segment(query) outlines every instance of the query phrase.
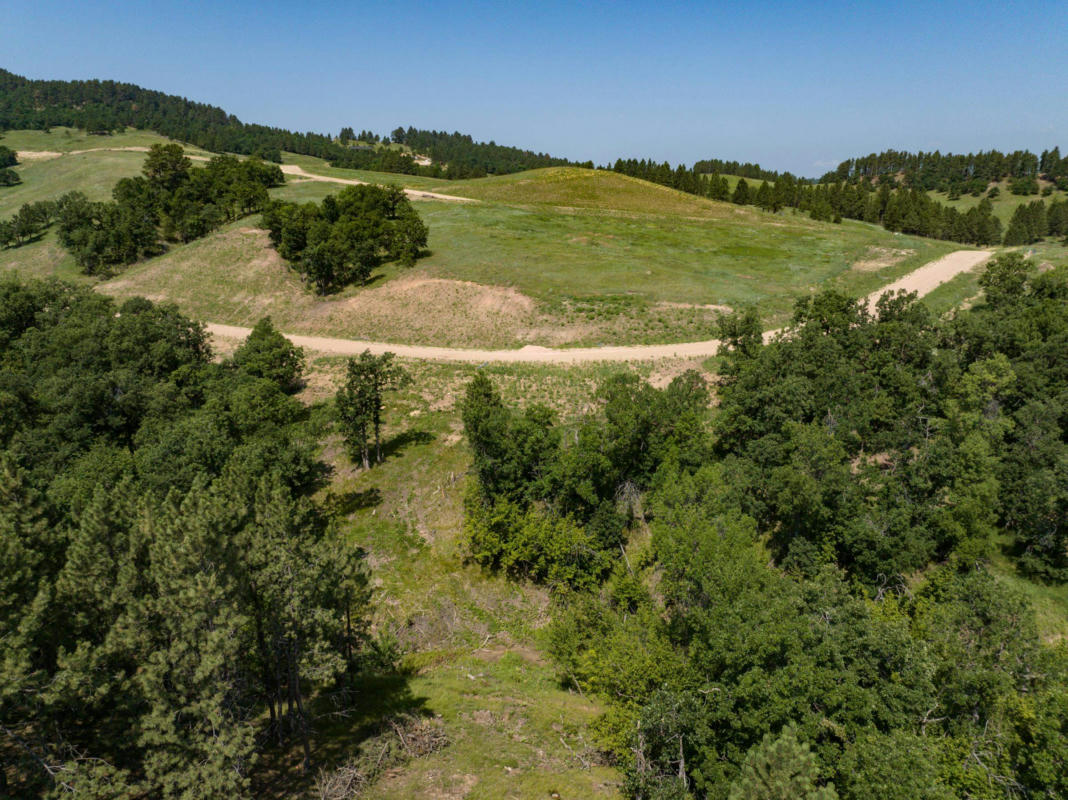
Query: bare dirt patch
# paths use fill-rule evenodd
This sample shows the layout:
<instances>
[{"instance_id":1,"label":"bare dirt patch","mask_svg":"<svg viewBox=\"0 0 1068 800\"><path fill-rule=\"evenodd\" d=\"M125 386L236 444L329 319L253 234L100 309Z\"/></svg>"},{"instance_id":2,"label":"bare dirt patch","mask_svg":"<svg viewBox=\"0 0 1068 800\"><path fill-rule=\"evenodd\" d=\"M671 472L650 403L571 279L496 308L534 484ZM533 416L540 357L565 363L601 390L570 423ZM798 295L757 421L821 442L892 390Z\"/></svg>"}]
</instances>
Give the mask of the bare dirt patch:
<instances>
[{"instance_id":1,"label":"bare dirt patch","mask_svg":"<svg viewBox=\"0 0 1068 800\"><path fill-rule=\"evenodd\" d=\"M911 249L899 249L880 247L869 247L864 259L856 261L852 266L853 270L864 272L871 272L880 270L887 267L894 266L916 252Z\"/></svg>"},{"instance_id":2,"label":"bare dirt patch","mask_svg":"<svg viewBox=\"0 0 1068 800\"><path fill-rule=\"evenodd\" d=\"M733 311L732 306L720 304L697 304L663 301L655 304L656 308L671 309L690 309L701 310L719 313L730 313Z\"/></svg>"},{"instance_id":3,"label":"bare dirt patch","mask_svg":"<svg viewBox=\"0 0 1068 800\"><path fill-rule=\"evenodd\" d=\"M64 153L53 151L27 151L21 150L15 152L19 162L39 161L48 160L61 157Z\"/></svg>"},{"instance_id":4,"label":"bare dirt patch","mask_svg":"<svg viewBox=\"0 0 1068 800\"><path fill-rule=\"evenodd\" d=\"M471 330L473 340L484 339L489 333L493 339L507 337L508 332L535 326L538 317L533 300L515 289L421 276L395 278L382 286L364 290L346 299L325 301L318 303L307 323L313 328L359 327L365 329L388 331L395 336L417 331L421 339L456 339L458 330Z\"/></svg>"}]
</instances>

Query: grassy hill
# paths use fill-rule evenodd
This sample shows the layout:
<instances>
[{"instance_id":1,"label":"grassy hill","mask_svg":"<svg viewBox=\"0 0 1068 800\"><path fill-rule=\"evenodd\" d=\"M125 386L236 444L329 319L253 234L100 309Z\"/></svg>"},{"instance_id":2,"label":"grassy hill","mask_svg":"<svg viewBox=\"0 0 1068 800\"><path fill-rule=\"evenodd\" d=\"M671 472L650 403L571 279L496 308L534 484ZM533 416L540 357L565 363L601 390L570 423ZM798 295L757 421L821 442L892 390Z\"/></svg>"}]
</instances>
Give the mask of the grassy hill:
<instances>
[{"instance_id":1,"label":"grassy hill","mask_svg":"<svg viewBox=\"0 0 1068 800\"><path fill-rule=\"evenodd\" d=\"M1004 180L990 186L999 186L999 195L991 200L995 216L1001 220L1006 229L1018 205L1041 199L1048 205L1051 200L1068 198L1068 193L1055 189L1049 197L1038 195L1020 196L1012 194L1010 190L1011 181ZM969 194L963 195L958 199L950 200L945 192L927 192L932 198L945 205L956 208L961 212L965 212L971 208L977 206L986 196L974 197ZM1049 182L1044 180L1039 182L1041 187L1052 186Z\"/></svg>"},{"instance_id":2,"label":"grassy hill","mask_svg":"<svg viewBox=\"0 0 1068 800\"><path fill-rule=\"evenodd\" d=\"M265 313L293 332L454 346L499 346L669 342L710 336L722 308L755 303L772 325L785 320L796 297L824 285L860 296L955 248L953 244L897 235L860 222L822 223L792 212L775 214L708 200L615 173L574 168L550 168L505 176L457 182L416 179L408 184L481 200L475 204L419 202L417 206L430 228L430 255L411 270L388 268L370 284L324 299L311 295L268 247L255 216L131 268L101 288L118 295L139 294L173 301L200 319L249 325ZM0 193L7 214L24 202L77 188L103 199L116 179L138 173L142 153L96 151L27 163L25 184ZM74 274L73 265L50 235L37 243L0 252L0 268L16 268L29 274ZM343 188L337 184L297 179L272 192L281 199L316 201ZM372 180L406 177L330 169L314 158L286 156L308 172ZM149 135L127 134L144 143Z\"/></svg>"},{"instance_id":3,"label":"grassy hill","mask_svg":"<svg viewBox=\"0 0 1068 800\"><path fill-rule=\"evenodd\" d=\"M772 322L781 322L790 312L794 298L821 285L833 285L859 296L957 247L952 244L890 234L862 223L828 224L790 213L776 215L706 200L610 173L553 169L450 186L450 192L510 199L463 205L439 202L417 204L430 229L430 255L409 271L389 267L372 284L323 299L309 295L271 250L251 219L133 268L102 287L107 291L173 300L203 319L247 325L266 312L288 330L314 334L457 346L497 346L664 342L709 337L721 307L755 302ZM306 182L276 189L278 197L313 201L338 189L330 184Z\"/></svg>"}]
</instances>

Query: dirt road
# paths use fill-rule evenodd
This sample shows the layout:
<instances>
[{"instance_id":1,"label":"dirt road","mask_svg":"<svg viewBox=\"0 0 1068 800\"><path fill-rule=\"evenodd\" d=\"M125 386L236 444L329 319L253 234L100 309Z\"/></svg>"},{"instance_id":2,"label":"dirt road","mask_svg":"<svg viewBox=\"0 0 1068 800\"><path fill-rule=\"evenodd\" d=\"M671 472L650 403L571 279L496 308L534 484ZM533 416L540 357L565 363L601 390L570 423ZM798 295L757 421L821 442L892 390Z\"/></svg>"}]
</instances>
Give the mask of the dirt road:
<instances>
[{"instance_id":1,"label":"dirt road","mask_svg":"<svg viewBox=\"0 0 1068 800\"><path fill-rule=\"evenodd\" d=\"M281 165L282 172L287 175L309 180L349 185L365 185L365 181L320 175L307 172L299 165ZM405 189L406 196L414 200L435 200L452 202L473 203L478 201L474 199L414 189Z\"/></svg>"},{"instance_id":2,"label":"dirt road","mask_svg":"<svg viewBox=\"0 0 1068 800\"><path fill-rule=\"evenodd\" d=\"M76 150L65 153L50 151L17 151L16 156L20 162L58 158L65 155L78 155L96 152L148 152L149 148L144 146L128 146L126 147L105 147ZM298 165L279 165L283 173L300 179L349 185L365 185L365 181L320 175L308 172ZM431 200L466 203L478 203L476 199L414 189L405 189L406 195L413 200ZM186 154L193 161L208 161L209 157Z\"/></svg>"},{"instance_id":3,"label":"dirt road","mask_svg":"<svg viewBox=\"0 0 1068 800\"><path fill-rule=\"evenodd\" d=\"M490 350L409 345L287 334L292 342L311 351L335 355L357 355L367 349L377 355L388 351L404 358L453 362L476 363L492 362L569 364L608 361L656 360L670 358L702 358L715 355L720 344L718 340L711 340L662 345L597 347L557 349L535 346L526 346L520 349ZM981 264L993 254L989 251L956 251L928 264L870 295L868 299L870 308L883 293L900 289L925 295L942 283ZM251 331L247 328L208 323L207 329L214 336L232 339L243 339ZM767 331L764 340L770 340L779 331Z\"/></svg>"}]
</instances>

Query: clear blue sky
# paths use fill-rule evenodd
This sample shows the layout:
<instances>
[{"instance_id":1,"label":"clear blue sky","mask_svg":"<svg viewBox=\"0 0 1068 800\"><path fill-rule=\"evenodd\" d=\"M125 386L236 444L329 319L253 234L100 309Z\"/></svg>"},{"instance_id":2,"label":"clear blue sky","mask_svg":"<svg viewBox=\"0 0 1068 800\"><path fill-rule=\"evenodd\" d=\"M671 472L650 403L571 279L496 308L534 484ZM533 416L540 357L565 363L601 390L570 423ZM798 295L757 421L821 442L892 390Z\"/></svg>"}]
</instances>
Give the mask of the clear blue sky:
<instances>
[{"instance_id":1,"label":"clear blue sky","mask_svg":"<svg viewBox=\"0 0 1068 800\"><path fill-rule=\"evenodd\" d=\"M268 2L99 2L95 0L7 0L0 66L32 78L112 78L218 105L246 121L335 134L344 124L385 133L398 125L463 131L476 137L600 163L626 155L687 162L709 157L752 161L805 175L818 175L843 158L888 148L960 151L1068 146L1068 1L725 3L619 2L556 3Z\"/></svg>"}]
</instances>

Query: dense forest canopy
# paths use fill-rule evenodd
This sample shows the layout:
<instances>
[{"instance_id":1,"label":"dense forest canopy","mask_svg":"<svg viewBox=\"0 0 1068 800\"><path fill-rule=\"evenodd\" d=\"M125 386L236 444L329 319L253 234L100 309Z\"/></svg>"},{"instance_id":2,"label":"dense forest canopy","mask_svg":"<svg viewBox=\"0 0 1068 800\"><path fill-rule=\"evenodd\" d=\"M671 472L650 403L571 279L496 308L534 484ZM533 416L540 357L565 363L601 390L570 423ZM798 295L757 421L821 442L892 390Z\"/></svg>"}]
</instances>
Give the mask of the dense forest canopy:
<instances>
[{"instance_id":1,"label":"dense forest canopy","mask_svg":"<svg viewBox=\"0 0 1068 800\"><path fill-rule=\"evenodd\" d=\"M309 693L325 688L344 706L354 694L363 656L367 591L360 551L340 541L311 495L327 472L313 452L320 423L290 394L299 380L301 355L267 323L259 325L231 359L214 360L203 328L171 308L135 298L122 303L69 284L3 279L0 288L0 665L0 795L15 797L246 797L265 748L296 746L307 757L312 730Z\"/></svg>"},{"instance_id":2,"label":"dense forest canopy","mask_svg":"<svg viewBox=\"0 0 1068 800\"><path fill-rule=\"evenodd\" d=\"M756 313L743 311L722 319L723 357L717 409L709 424L709 389L697 373L685 373L660 390L627 373L603 382L595 409L576 422L563 423L545 408L510 409L486 376L470 382L462 420L474 455L475 486L467 502L469 555L488 568L548 584L558 600L549 642L564 682L611 703L599 733L627 775L627 794L635 798L1055 798L1068 791L1068 650L1039 642L1031 608L990 574L986 562L999 547L1040 580L1068 581L1068 272L1030 273L1020 255L995 259L982 278L986 302L941 323L910 295L885 296L875 310L831 290L798 302L792 325L766 345Z\"/></svg>"}]
</instances>

